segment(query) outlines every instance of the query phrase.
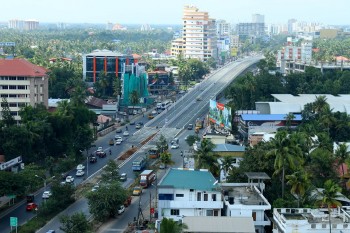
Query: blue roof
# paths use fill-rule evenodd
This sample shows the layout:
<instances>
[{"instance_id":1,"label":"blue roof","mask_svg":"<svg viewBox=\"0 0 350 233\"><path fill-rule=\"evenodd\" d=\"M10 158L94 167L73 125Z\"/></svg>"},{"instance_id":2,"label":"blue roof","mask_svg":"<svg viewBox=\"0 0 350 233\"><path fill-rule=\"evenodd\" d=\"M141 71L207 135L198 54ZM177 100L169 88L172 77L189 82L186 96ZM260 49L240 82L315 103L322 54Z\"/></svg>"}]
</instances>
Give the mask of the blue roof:
<instances>
[{"instance_id":1,"label":"blue roof","mask_svg":"<svg viewBox=\"0 0 350 233\"><path fill-rule=\"evenodd\" d=\"M215 152L244 152L245 150L245 146L234 145L230 144L216 144L216 147L212 150Z\"/></svg>"},{"instance_id":2,"label":"blue roof","mask_svg":"<svg viewBox=\"0 0 350 233\"><path fill-rule=\"evenodd\" d=\"M245 121L281 121L286 120L286 118L287 114L241 114L241 118ZM302 119L302 118L301 114L294 114L295 118L294 117L293 121L301 121Z\"/></svg>"},{"instance_id":3,"label":"blue roof","mask_svg":"<svg viewBox=\"0 0 350 233\"><path fill-rule=\"evenodd\" d=\"M210 191L216 188L216 180L213 175L209 171L197 170L191 170L175 169L173 168L169 170L169 171L160 182L158 186L172 186L173 188L180 189L188 189L203 190Z\"/></svg>"}]
</instances>

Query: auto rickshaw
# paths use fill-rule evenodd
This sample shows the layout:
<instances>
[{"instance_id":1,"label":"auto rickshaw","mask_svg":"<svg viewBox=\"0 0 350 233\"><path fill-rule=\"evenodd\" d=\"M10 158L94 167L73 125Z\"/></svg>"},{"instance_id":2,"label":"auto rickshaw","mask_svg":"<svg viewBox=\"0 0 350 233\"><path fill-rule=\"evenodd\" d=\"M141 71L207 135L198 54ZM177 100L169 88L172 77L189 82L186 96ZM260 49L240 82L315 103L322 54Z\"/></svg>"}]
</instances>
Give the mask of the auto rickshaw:
<instances>
[{"instance_id":1,"label":"auto rickshaw","mask_svg":"<svg viewBox=\"0 0 350 233\"><path fill-rule=\"evenodd\" d=\"M111 138L109 141L109 145L113 146L114 144L114 140Z\"/></svg>"},{"instance_id":2,"label":"auto rickshaw","mask_svg":"<svg viewBox=\"0 0 350 233\"><path fill-rule=\"evenodd\" d=\"M195 133L198 134L200 129L199 127L195 127Z\"/></svg>"}]
</instances>

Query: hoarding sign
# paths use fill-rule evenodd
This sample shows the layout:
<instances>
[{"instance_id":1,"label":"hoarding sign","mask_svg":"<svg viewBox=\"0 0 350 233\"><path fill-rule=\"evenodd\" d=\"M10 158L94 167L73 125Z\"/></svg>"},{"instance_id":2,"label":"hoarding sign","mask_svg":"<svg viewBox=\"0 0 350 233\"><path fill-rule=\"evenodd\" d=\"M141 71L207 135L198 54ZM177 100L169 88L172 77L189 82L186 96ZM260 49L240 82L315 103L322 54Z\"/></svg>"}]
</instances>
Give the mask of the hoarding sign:
<instances>
[{"instance_id":1,"label":"hoarding sign","mask_svg":"<svg viewBox=\"0 0 350 233\"><path fill-rule=\"evenodd\" d=\"M231 108L225 106L224 104L216 102L217 101L211 100L210 101L209 118L211 122L212 122L220 126L230 130L232 129L232 121Z\"/></svg>"}]
</instances>

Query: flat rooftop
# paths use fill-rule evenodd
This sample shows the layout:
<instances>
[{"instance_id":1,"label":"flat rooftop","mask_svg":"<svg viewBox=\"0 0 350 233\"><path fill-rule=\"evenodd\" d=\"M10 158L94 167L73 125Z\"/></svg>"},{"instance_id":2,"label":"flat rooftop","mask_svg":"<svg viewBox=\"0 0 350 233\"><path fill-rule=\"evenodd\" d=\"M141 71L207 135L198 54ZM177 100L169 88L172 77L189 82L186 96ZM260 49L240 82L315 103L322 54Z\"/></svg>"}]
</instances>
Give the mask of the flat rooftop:
<instances>
[{"instance_id":1,"label":"flat rooftop","mask_svg":"<svg viewBox=\"0 0 350 233\"><path fill-rule=\"evenodd\" d=\"M243 184L240 186L222 186L222 189L225 201L226 201L231 205L240 205L238 204L245 205L269 205L269 204L266 199L264 199L254 186L250 186L249 184ZM238 182L237 184L234 185L238 185Z\"/></svg>"}]
</instances>

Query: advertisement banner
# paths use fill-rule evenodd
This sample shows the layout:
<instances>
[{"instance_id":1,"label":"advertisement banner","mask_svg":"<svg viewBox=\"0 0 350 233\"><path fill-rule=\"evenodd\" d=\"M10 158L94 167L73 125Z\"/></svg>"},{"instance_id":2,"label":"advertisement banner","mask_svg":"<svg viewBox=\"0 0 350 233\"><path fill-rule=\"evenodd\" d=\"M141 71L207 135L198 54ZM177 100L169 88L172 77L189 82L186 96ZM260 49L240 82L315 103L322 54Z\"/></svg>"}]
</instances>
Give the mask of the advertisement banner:
<instances>
[{"instance_id":1,"label":"advertisement banner","mask_svg":"<svg viewBox=\"0 0 350 233\"><path fill-rule=\"evenodd\" d=\"M233 129L232 128L232 121L231 108L225 106L224 104L216 102L217 101L211 100L210 100L209 119L212 122L216 124L229 130Z\"/></svg>"}]
</instances>

